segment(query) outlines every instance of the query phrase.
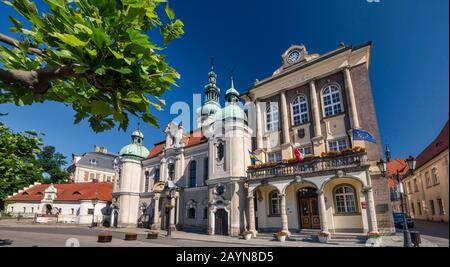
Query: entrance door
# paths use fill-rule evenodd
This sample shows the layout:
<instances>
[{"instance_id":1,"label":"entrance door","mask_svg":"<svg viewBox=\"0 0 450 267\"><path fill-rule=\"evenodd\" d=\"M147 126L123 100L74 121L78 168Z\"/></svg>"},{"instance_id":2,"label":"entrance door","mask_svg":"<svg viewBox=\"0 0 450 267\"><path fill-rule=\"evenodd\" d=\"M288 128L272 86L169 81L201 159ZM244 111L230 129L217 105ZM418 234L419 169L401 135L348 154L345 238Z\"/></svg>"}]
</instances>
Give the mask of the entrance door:
<instances>
[{"instance_id":1,"label":"entrance door","mask_svg":"<svg viewBox=\"0 0 450 267\"><path fill-rule=\"evenodd\" d=\"M228 215L225 209L218 209L215 213L215 234L220 235L228 235Z\"/></svg>"},{"instance_id":2,"label":"entrance door","mask_svg":"<svg viewBox=\"0 0 450 267\"><path fill-rule=\"evenodd\" d=\"M299 211L299 224L301 229L320 229L320 222L318 208L318 200L316 192L316 189L312 188L303 188L298 191Z\"/></svg>"}]
</instances>

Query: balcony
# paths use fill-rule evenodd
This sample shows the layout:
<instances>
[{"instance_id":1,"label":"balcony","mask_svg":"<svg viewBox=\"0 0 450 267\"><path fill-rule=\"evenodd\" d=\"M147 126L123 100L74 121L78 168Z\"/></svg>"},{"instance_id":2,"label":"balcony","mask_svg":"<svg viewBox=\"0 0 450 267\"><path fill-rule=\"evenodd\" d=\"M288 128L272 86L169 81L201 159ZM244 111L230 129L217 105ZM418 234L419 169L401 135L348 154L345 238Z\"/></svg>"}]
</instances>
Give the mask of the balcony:
<instances>
[{"instance_id":1,"label":"balcony","mask_svg":"<svg viewBox=\"0 0 450 267\"><path fill-rule=\"evenodd\" d=\"M266 164L261 166L250 166L247 171L249 179L260 179L276 177L291 176L299 175L306 176L313 176L322 172L353 169L355 168L362 169L367 168L369 164L367 161L367 154L364 152L359 152L357 153L350 153L326 157L316 157L308 159L305 159L299 162L283 162L270 164Z\"/></svg>"}]
</instances>

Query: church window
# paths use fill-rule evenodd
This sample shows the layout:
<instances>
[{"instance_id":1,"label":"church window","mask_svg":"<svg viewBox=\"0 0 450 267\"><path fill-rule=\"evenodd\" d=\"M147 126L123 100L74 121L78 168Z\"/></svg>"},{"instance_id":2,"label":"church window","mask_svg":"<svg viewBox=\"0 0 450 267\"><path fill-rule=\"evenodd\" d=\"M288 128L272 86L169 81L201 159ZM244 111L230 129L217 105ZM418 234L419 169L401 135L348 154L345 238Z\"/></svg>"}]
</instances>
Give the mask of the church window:
<instances>
[{"instance_id":1,"label":"church window","mask_svg":"<svg viewBox=\"0 0 450 267\"><path fill-rule=\"evenodd\" d=\"M156 168L154 174L154 182L156 183L160 181L160 169L158 168Z\"/></svg>"},{"instance_id":2,"label":"church window","mask_svg":"<svg viewBox=\"0 0 450 267\"><path fill-rule=\"evenodd\" d=\"M292 110L292 114L293 124L296 125L302 124L308 122L309 120L308 110L308 106L306 98L304 95L300 95L295 97L291 104Z\"/></svg>"},{"instance_id":3,"label":"church window","mask_svg":"<svg viewBox=\"0 0 450 267\"><path fill-rule=\"evenodd\" d=\"M334 191L336 211L336 213L342 214L349 213L355 213L357 212L356 201L356 196L355 191L353 187L348 185L342 185L337 187Z\"/></svg>"},{"instance_id":4,"label":"church window","mask_svg":"<svg viewBox=\"0 0 450 267\"><path fill-rule=\"evenodd\" d=\"M278 131L279 129L279 119L278 104L276 103L269 103L271 104L267 105L266 114L266 131L269 132Z\"/></svg>"},{"instance_id":5,"label":"church window","mask_svg":"<svg viewBox=\"0 0 450 267\"><path fill-rule=\"evenodd\" d=\"M203 215L203 219L205 220L208 219L208 207L204 207Z\"/></svg>"},{"instance_id":6,"label":"church window","mask_svg":"<svg viewBox=\"0 0 450 267\"><path fill-rule=\"evenodd\" d=\"M269 198L270 204L269 202L270 208L270 215L275 216L279 216L280 214L280 198L279 193L275 190L269 194Z\"/></svg>"},{"instance_id":7,"label":"church window","mask_svg":"<svg viewBox=\"0 0 450 267\"><path fill-rule=\"evenodd\" d=\"M219 143L217 147L217 155L218 161L222 161L224 157L224 147L223 143Z\"/></svg>"},{"instance_id":8,"label":"church window","mask_svg":"<svg viewBox=\"0 0 450 267\"><path fill-rule=\"evenodd\" d=\"M169 163L171 164L168 164L168 173L169 179L173 181L175 173L175 167L173 163Z\"/></svg>"},{"instance_id":9,"label":"church window","mask_svg":"<svg viewBox=\"0 0 450 267\"><path fill-rule=\"evenodd\" d=\"M191 219L195 219L195 209L194 207L190 207L189 209L188 207L188 218Z\"/></svg>"},{"instance_id":10,"label":"church window","mask_svg":"<svg viewBox=\"0 0 450 267\"><path fill-rule=\"evenodd\" d=\"M196 179L197 165L196 161L191 161L189 167L189 187L196 187Z\"/></svg>"},{"instance_id":11,"label":"church window","mask_svg":"<svg viewBox=\"0 0 450 267\"><path fill-rule=\"evenodd\" d=\"M206 181L208 180L209 176L209 161L207 156L204 160L204 185L206 185Z\"/></svg>"},{"instance_id":12,"label":"church window","mask_svg":"<svg viewBox=\"0 0 450 267\"><path fill-rule=\"evenodd\" d=\"M335 85L330 85L323 89L322 94L323 105L324 117L326 117L336 115L341 113L342 112L341 99L341 93L339 88Z\"/></svg>"}]
</instances>

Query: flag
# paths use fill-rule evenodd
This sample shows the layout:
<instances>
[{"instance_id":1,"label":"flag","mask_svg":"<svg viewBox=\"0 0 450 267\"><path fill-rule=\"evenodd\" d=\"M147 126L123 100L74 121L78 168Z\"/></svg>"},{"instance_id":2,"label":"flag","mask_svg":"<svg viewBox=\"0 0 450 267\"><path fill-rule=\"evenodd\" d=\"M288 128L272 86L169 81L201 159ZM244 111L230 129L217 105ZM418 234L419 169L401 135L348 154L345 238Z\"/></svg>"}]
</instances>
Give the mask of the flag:
<instances>
[{"instance_id":1,"label":"flag","mask_svg":"<svg viewBox=\"0 0 450 267\"><path fill-rule=\"evenodd\" d=\"M353 140L359 140L368 141L374 143L376 143L375 137L371 134L369 132L355 129L353 129Z\"/></svg>"},{"instance_id":2,"label":"flag","mask_svg":"<svg viewBox=\"0 0 450 267\"><path fill-rule=\"evenodd\" d=\"M257 162L261 162L259 159L258 160L254 152L249 150L248 150L250 158L250 159L253 164Z\"/></svg>"},{"instance_id":3,"label":"flag","mask_svg":"<svg viewBox=\"0 0 450 267\"><path fill-rule=\"evenodd\" d=\"M300 152L298 148L295 148L294 153L295 157L297 161L301 161L303 158L303 156L301 152Z\"/></svg>"}]
</instances>

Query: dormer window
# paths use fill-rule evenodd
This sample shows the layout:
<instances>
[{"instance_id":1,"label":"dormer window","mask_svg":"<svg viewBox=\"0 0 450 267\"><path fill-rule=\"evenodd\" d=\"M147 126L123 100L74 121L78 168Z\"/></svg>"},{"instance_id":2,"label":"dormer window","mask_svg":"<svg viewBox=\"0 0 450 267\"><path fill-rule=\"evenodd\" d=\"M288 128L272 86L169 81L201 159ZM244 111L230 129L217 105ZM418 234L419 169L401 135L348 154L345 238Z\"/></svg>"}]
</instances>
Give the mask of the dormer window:
<instances>
[{"instance_id":1,"label":"dormer window","mask_svg":"<svg viewBox=\"0 0 450 267\"><path fill-rule=\"evenodd\" d=\"M76 191L71 194L75 195L80 195L82 194L78 191Z\"/></svg>"},{"instance_id":2,"label":"dormer window","mask_svg":"<svg viewBox=\"0 0 450 267\"><path fill-rule=\"evenodd\" d=\"M97 164L97 160L93 158L94 159L90 159L90 164L95 165Z\"/></svg>"}]
</instances>

